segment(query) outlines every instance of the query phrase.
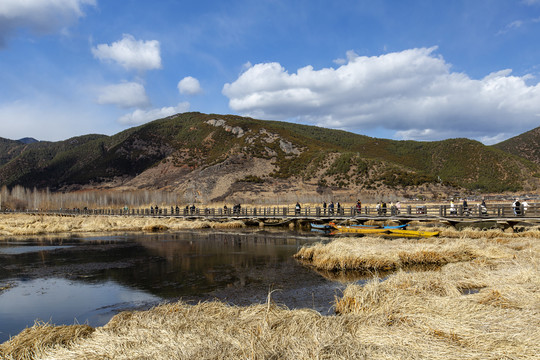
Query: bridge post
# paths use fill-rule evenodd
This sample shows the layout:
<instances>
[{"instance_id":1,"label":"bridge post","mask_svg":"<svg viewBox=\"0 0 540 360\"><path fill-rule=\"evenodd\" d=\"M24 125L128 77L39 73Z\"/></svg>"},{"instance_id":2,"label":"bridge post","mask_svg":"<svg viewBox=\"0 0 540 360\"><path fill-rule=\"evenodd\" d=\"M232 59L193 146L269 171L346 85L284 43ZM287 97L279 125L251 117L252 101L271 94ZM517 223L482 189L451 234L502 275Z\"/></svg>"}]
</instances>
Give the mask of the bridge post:
<instances>
[{"instance_id":1,"label":"bridge post","mask_svg":"<svg viewBox=\"0 0 540 360\"><path fill-rule=\"evenodd\" d=\"M407 215L411 215L412 213L412 207L413 206L409 205L407 207Z\"/></svg>"}]
</instances>

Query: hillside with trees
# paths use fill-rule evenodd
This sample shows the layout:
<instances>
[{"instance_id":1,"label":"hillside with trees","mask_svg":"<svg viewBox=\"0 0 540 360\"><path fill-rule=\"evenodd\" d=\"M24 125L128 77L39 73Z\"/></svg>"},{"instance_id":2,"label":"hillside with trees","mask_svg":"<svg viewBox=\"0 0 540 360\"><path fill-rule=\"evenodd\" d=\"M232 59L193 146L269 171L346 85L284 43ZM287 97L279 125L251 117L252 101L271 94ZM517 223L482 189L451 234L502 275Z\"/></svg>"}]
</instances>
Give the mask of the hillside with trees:
<instances>
[{"instance_id":1,"label":"hillside with trees","mask_svg":"<svg viewBox=\"0 0 540 360\"><path fill-rule=\"evenodd\" d=\"M85 135L58 142L35 142L27 143L0 138L0 186L45 189L64 192L98 190L132 191L139 190L163 190L176 193L187 201L212 202L270 198L290 201L289 197L316 199L336 194L349 194L351 199L361 194L376 197L388 194L407 196L423 192L436 197L465 192L492 193L523 191L534 191L539 185L540 164L505 145L489 146L467 139L453 139L432 142L400 141L374 138L343 131L276 121L266 121L231 115L206 114L191 112L176 115L126 130L113 136Z\"/></svg>"}]
</instances>

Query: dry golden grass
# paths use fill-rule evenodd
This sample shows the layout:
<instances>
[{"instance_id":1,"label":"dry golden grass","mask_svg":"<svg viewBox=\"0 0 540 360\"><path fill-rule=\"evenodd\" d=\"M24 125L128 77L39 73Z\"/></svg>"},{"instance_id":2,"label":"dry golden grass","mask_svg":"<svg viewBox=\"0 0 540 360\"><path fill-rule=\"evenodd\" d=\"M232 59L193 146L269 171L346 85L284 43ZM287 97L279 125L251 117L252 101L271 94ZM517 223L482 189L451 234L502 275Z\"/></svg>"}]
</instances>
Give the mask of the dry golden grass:
<instances>
[{"instance_id":1,"label":"dry golden grass","mask_svg":"<svg viewBox=\"0 0 540 360\"><path fill-rule=\"evenodd\" d=\"M336 313L354 315L367 326L379 327L386 334L394 333L412 349L419 345L426 346L424 350L416 349L418 358L445 359L539 359L540 350L540 238L494 231L498 236L466 238L434 238L418 240L404 239L397 241L370 238L338 239L326 245L319 244L301 249L298 254L320 269L356 266L363 270L367 268L375 270L392 266L396 268L407 266L403 254L409 263L447 262L440 270L408 272L401 270L383 280L375 277L364 285L348 285L341 298L336 298Z\"/></svg>"},{"instance_id":2,"label":"dry golden grass","mask_svg":"<svg viewBox=\"0 0 540 360\"><path fill-rule=\"evenodd\" d=\"M0 214L0 236L37 235L59 233L71 233L133 231L157 231L211 228L236 228L245 227L244 223L239 220L220 223L220 222L203 221L199 220L193 221L184 220L176 218L161 218L129 216L68 216L46 215L18 214Z\"/></svg>"},{"instance_id":3,"label":"dry golden grass","mask_svg":"<svg viewBox=\"0 0 540 360\"><path fill-rule=\"evenodd\" d=\"M433 358L444 358L444 352L450 358L503 359L538 359L540 352L540 289L539 264L538 257L533 261L520 260L478 261L445 265L440 271L407 273L402 271L390 276L384 281L374 279L363 286L349 285L341 298L336 300L336 311L340 313L357 314L368 323L380 326L387 326L408 335L411 341L418 338L428 338L431 342L430 348L434 353ZM455 355L448 351L454 347ZM475 290L467 295L467 290Z\"/></svg>"},{"instance_id":4,"label":"dry golden grass","mask_svg":"<svg viewBox=\"0 0 540 360\"><path fill-rule=\"evenodd\" d=\"M378 345L365 341L362 335L362 324L358 323L355 316L325 317L316 312L308 310L289 310L273 305L255 305L241 308L229 306L217 302L203 303L193 306L180 303L165 305L144 312L124 312L114 317L106 326L99 328L89 337L76 339L76 343L52 349L47 347L34 358L53 359L253 359L349 359L362 358L369 354L375 354L374 359L407 358L415 358L407 354L406 349L398 348L379 349Z\"/></svg>"},{"instance_id":5,"label":"dry golden grass","mask_svg":"<svg viewBox=\"0 0 540 360\"><path fill-rule=\"evenodd\" d=\"M538 263L529 263L527 254L523 260L498 262L476 261L446 265L441 272L396 273L384 281L375 279L364 286L350 285L346 290L343 298L337 300L336 307L341 315L325 316L310 310L290 310L271 304L236 307L217 302L202 303L192 306L181 302L160 306L148 311L121 313L89 336L74 336L73 342L64 341L45 346L34 346L30 337L28 345L36 356L18 359L306 359L537 359L540 348L540 311ZM19 341L18 336L0 347L7 359ZM36 333L35 341L39 343L46 332L53 328L47 327ZM481 289L477 294L464 295L462 289Z\"/></svg>"},{"instance_id":6,"label":"dry golden grass","mask_svg":"<svg viewBox=\"0 0 540 360\"><path fill-rule=\"evenodd\" d=\"M501 229L497 229L479 230L472 228L465 228L461 230L457 230L453 228L437 228L429 227L430 231L439 230L441 231L441 236L449 237L454 238L496 238L500 237L507 238L527 238L531 237L536 238L540 238L540 230L538 227L534 227L530 226L532 227L528 227L523 231L515 232L510 228L505 231Z\"/></svg>"},{"instance_id":7,"label":"dry golden grass","mask_svg":"<svg viewBox=\"0 0 540 360\"><path fill-rule=\"evenodd\" d=\"M290 310L271 304L236 307L217 302L189 305L181 302L159 306L148 311L119 313L107 325L82 333L54 333L56 328L42 324L25 331L0 346L0 357L10 359L340 359L540 359L540 238L499 232L495 235L485 231L468 237L412 239L352 238L337 239L325 245L319 244L299 250L304 259L332 269L397 269L414 264L440 264L439 270L407 272L400 269L383 279L375 276L364 285L350 284L336 303L338 316L323 316L312 310Z\"/></svg>"},{"instance_id":8,"label":"dry golden grass","mask_svg":"<svg viewBox=\"0 0 540 360\"><path fill-rule=\"evenodd\" d=\"M376 237L366 237L354 238L349 237L345 238L337 238L332 242L325 244L318 243L311 246L304 246L295 254L296 258L313 266L318 269L332 271L356 270L361 271L384 271L418 265L442 265L453 262L468 261L484 256L494 257L505 256L504 250L489 240L435 238L421 239L415 239L399 238L392 240Z\"/></svg>"},{"instance_id":9,"label":"dry golden grass","mask_svg":"<svg viewBox=\"0 0 540 360\"><path fill-rule=\"evenodd\" d=\"M25 329L15 337L0 345L0 358L7 360L18 360L37 359L42 357L46 351L59 347L63 348L70 345L80 339L87 337L94 332L93 328L87 325L55 326L44 323L36 323L33 327Z\"/></svg>"}]
</instances>

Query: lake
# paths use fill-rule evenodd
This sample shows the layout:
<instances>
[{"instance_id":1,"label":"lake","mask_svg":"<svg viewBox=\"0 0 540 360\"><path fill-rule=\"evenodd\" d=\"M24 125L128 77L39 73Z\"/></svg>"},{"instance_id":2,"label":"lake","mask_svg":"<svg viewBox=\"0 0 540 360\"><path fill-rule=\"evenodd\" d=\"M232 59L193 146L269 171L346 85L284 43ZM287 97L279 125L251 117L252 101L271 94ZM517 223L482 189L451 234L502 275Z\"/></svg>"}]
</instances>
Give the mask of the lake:
<instances>
[{"instance_id":1,"label":"lake","mask_svg":"<svg viewBox=\"0 0 540 360\"><path fill-rule=\"evenodd\" d=\"M273 301L291 308L312 308L323 314L333 314L334 295L340 295L346 284L304 266L291 257L301 245L328 239L308 232L255 230L200 230L176 233L69 236L65 237L45 236L20 239L0 239L0 288L9 285L8 289L0 293L0 344L38 320L58 325L84 323L95 327L104 325L118 312L126 310L144 310L161 303L182 300L192 303L217 299L227 303L241 306L266 302L270 292Z\"/></svg>"}]
</instances>

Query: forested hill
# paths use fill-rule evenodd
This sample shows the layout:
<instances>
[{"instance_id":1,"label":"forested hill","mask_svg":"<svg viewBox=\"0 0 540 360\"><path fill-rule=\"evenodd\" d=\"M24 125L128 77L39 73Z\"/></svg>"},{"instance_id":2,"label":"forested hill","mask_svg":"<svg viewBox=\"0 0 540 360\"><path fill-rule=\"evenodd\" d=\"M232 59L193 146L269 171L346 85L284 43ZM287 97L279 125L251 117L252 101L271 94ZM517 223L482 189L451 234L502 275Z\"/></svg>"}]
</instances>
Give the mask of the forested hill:
<instances>
[{"instance_id":1,"label":"forested hill","mask_svg":"<svg viewBox=\"0 0 540 360\"><path fill-rule=\"evenodd\" d=\"M58 142L36 142L28 144L0 138L0 185L44 188L48 187L53 190L71 190L95 188L128 189L165 189L183 192L203 193L210 200L223 199L242 192L274 192L288 190L301 191L333 189L344 189L355 192L405 188L417 186L434 186L492 192L527 190L538 187L539 165L502 146L486 146L478 142L466 139L455 139L433 142L401 141L374 138L342 131L275 121L265 121L230 115L204 114L191 112L176 115L126 130L113 136L97 135L86 135Z\"/></svg>"},{"instance_id":2,"label":"forested hill","mask_svg":"<svg viewBox=\"0 0 540 360\"><path fill-rule=\"evenodd\" d=\"M537 164L540 164L540 127L534 129L514 137L493 146L506 152L525 158Z\"/></svg>"}]
</instances>

